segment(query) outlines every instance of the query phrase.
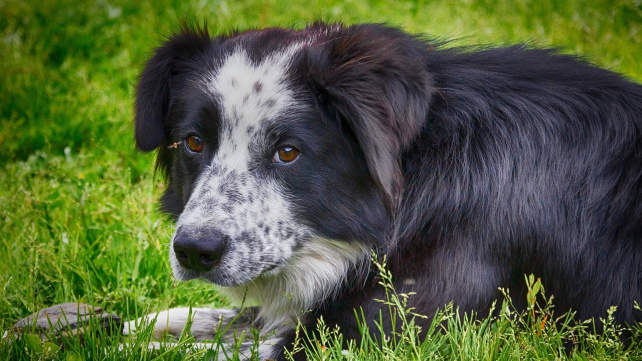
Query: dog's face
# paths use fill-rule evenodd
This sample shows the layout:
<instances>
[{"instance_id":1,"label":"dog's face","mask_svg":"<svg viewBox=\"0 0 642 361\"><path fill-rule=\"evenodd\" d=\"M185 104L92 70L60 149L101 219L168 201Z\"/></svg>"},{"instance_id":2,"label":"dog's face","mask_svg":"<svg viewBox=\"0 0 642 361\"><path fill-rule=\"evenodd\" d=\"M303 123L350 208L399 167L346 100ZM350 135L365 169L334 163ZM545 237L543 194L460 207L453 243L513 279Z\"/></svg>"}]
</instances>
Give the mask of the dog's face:
<instances>
[{"instance_id":1,"label":"dog's face","mask_svg":"<svg viewBox=\"0 0 642 361\"><path fill-rule=\"evenodd\" d=\"M373 242L376 235L362 226L369 226L380 232L380 226L352 224L356 214L363 209L381 210L382 197L369 174L362 153L341 127L317 115L312 94L291 78L292 57L296 47L291 47L271 53L253 63L244 49L235 49L223 55L215 68L196 72L183 84L177 84L178 94L170 104L171 143L179 143L172 152L171 192L165 197L166 207L180 206L172 212L180 214L170 254L175 273L179 278L187 279L200 276L220 285L231 286L246 283L264 272L278 273L298 249L317 238L342 240L350 242ZM178 242L185 238L198 243L219 242L218 255L211 256L214 266L208 270L186 267L177 261ZM385 224L385 214L377 214L375 223Z\"/></svg>"},{"instance_id":2,"label":"dog's face","mask_svg":"<svg viewBox=\"0 0 642 361\"><path fill-rule=\"evenodd\" d=\"M212 39L204 32L185 31L168 41L147 64L137 90L136 137L138 147L146 151L159 147L158 166L168 175L169 183L162 201L163 210L177 217L177 225L170 249L170 259L176 276L181 279L202 278L223 286L242 285L262 277L274 277L292 270L294 264L317 263L311 272L344 272L345 263L368 255L368 249L383 246L389 229L399 175L398 157L406 138L418 131L414 118L421 110L400 108L401 101L412 104L413 99L387 99L386 83L374 84L379 89L359 89L360 82L377 80L375 69L365 69L373 79L360 79L336 62L351 61L337 57L337 45L326 41L332 29L319 27L299 32L275 29ZM427 80L402 80L405 87L428 88ZM356 78L338 79L337 69L349 72L342 76ZM337 261L333 251L345 258Z\"/></svg>"}]
</instances>

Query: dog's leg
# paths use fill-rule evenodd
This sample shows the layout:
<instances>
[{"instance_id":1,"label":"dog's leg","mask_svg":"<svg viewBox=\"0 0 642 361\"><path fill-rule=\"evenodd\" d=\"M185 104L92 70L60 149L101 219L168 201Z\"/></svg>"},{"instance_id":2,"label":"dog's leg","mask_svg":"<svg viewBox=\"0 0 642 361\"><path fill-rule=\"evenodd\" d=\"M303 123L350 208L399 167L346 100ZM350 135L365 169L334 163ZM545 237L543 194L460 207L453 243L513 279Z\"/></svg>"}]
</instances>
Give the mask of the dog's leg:
<instances>
[{"instance_id":1,"label":"dog's leg","mask_svg":"<svg viewBox=\"0 0 642 361\"><path fill-rule=\"evenodd\" d=\"M254 320L255 309L250 308L244 309L240 312L236 309L218 309L196 308L175 308L155 313L125 323L123 329L123 335L133 334L138 330L145 329L149 324L154 323L154 338L158 339L167 334L175 336L180 336L187 324L191 323L190 333L196 340L204 340L213 339L218 329L224 329L229 327L228 333L236 332L247 331Z\"/></svg>"},{"instance_id":2,"label":"dog's leg","mask_svg":"<svg viewBox=\"0 0 642 361\"><path fill-rule=\"evenodd\" d=\"M145 316L129 322L124 322L123 335L130 335L139 330L144 330L153 322L154 338L158 339L167 334L179 337L187 325L191 323L190 332L195 339L201 341L214 339L216 331L227 329L227 333L222 337L225 342L221 344L201 342L189 344L195 349L216 350L218 354L218 360L230 359L237 353L241 360L257 359L262 360L273 359L275 355L279 354L278 348L282 341L278 334L266 335L257 341L249 331L254 322L257 311L254 307L240 310L234 309L220 309L192 308L190 313L190 308L175 308ZM150 342L149 349L165 347L170 347L176 343L170 342ZM234 339L246 331L243 340Z\"/></svg>"},{"instance_id":3,"label":"dog's leg","mask_svg":"<svg viewBox=\"0 0 642 361\"><path fill-rule=\"evenodd\" d=\"M218 352L217 360L233 359L237 353L240 360L270 360L280 353L278 347L282 342L282 338L276 337L260 341L258 345L254 342L242 342L239 344L228 344L224 343L220 345L213 343L198 342L189 344L193 350L214 350ZM175 347L179 343L165 342L150 342L147 347L151 350L157 350L170 347ZM127 346L121 345L121 350Z\"/></svg>"}]
</instances>

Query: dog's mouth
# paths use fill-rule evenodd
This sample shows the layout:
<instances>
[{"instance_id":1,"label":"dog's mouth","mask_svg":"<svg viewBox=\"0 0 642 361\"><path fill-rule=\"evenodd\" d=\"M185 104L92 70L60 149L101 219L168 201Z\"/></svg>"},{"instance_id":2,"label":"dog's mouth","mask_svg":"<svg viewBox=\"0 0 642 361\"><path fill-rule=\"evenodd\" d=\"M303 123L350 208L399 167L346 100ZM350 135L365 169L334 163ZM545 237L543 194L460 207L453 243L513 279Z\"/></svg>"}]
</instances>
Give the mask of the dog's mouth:
<instances>
[{"instance_id":1,"label":"dog's mouth","mask_svg":"<svg viewBox=\"0 0 642 361\"><path fill-rule=\"evenodd\" d=\"M201 279L225 287L239 286L252 282L261 277L274 277L279 275L288 265L297 253L296 243L294 235L286 229L282 232L254 232L250 225L243 225L250 230L240 232L219 230L227 227L219 220L216 227L212 225L213 221L209 221L205 225L194 222L183 222L179 221L170 246L170 259L174 275L180 280ZM300 242L306 239L307 233L299 231L295 237Z\"/></svg>"},{"instance_id":2,"label":"dog's mouth","mask_svg":"<svg viewBox=\"0 0 642 361\"><path fill-rule=\"evenodd\" d=\"M242 258L235 250L230 249L219 255L213 255L206 252L200 254L196 253L189 253L183 248L172 245L170 255L170 261L175 277L180 280L184 281L196 279L201 279L214 284L224 287L229 287L240 286L249 283L262 276L273 276L279 273L283 266L283 262L271 262L267 264Z\"/></svg>"},{"instance_id":3,"label":"dog's mouth","mask_svg":"<svg viewBox=\"0 0 642 361\"><path fill-rule=\"evenodd\" d=\"M267 267L263 270L263 273L268 272L269 272L276 269L279 266L276 264L272 264L274 265L271 265Z\"/></svg>"}]
</instances>

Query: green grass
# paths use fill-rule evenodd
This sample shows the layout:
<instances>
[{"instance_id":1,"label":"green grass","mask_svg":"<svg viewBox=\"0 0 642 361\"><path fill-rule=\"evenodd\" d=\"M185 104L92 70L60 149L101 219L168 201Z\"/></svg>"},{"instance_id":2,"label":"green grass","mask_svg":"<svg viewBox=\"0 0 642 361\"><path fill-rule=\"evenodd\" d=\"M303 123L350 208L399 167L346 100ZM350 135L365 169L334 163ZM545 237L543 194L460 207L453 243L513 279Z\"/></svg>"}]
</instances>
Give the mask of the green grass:
<instances>
[{"instance_id":1,"label":"green grass","mask_svg":"<svg viewBox=\"0 0 642 361\"><path fill-rule=\"evenodd\" d=\"M565 52L582 54L594 62L642 82L642 4L638 0L551 2L530 0L376 1L329 1L311 0L294 5L288 1L177 1L135 2L120 0L98 1L2 0L0 8L0 200L0 330L8 330L16 320L46 306L64 302L79 301L99 305L129 320L152 310L181 305L221 307L227 303L211 287L198 282L178 283L172 279L167 258L167 245L173 226L154 209L164 181L153 176L153 155L135 152L132 127L133 91L140 68L152 49L186 17L195 21L206 20L212 32L235 28L302 25L317 19L347 22L388 22L412 32L457 39L456 44L502 44L518 42L561 47ZM533 325L514 316L474 322L445 309L427 341L418 343L420 355L449 359L530 357L592 359L642 358L636 347L627 350L607 336L584 333L570 353L560 344L565 331L555 332L547 339L531 337ZM100 334L83 345L74 341L48 356L59 359L123 359L182 358L180 351L191 346L171 347L166 354L148 352L144 346L150 335L139 336L122 351L110 346L120 340ZM358 355L359 359L403 358L411 344L402 343L363 353L356 348L348 350L348 358ZM0 341L0 359L46 358L21 340L12 344ZM308 352L313 352L318 343L308 344ZM330 339L341 336L328 331ZM204 355L192 352L194 359Z\"/></svg>"}]
</instances>

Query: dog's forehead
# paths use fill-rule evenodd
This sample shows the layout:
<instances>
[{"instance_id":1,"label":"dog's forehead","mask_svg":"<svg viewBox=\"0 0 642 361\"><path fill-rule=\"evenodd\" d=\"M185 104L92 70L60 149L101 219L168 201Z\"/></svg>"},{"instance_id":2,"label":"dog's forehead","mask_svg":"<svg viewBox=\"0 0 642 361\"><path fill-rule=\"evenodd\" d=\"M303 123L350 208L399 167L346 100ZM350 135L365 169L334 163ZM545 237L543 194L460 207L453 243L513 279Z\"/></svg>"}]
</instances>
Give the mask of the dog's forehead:
<instances>
[{"instance_id":1,"label":"dog's forehead","mask_svg":"<svg viewBox=\"0 0 642 361\"><path fill-rule=\"evenodd\" d=\"M235 127L250 126L273 119L280 113L292 105L293 97L292 90L288 81L288 69L297 46L293 45L281 51L271 53L258 62L252 60L245 49L241 48L237 49L227 56L209 81L208 88L218 100L221 107L222 115L228 126Z\"/></svg>"},{"instance_id":2,"label":"dog's forehead","mask_svg":"<svg viewBox=\"0 0 642 361\"><path fill-rule=\"evenodd\" d=\"M249 148L256 139L261 137L270 124L279 121L279 115L283 115L290 108L294 106L293 92L289 83L288 70L291 64L293 56L299 47L295 45L291 45L285 48L266 55L260 60L253 59L243 47L238 47L225 56L220 63L219 67L206 78L206 89L218 102L221 114L221 140L219 151L222 155L229 156L233 154L234 164L239 166L247 163L249 155Z\"/></svg>"}]
</instances>

